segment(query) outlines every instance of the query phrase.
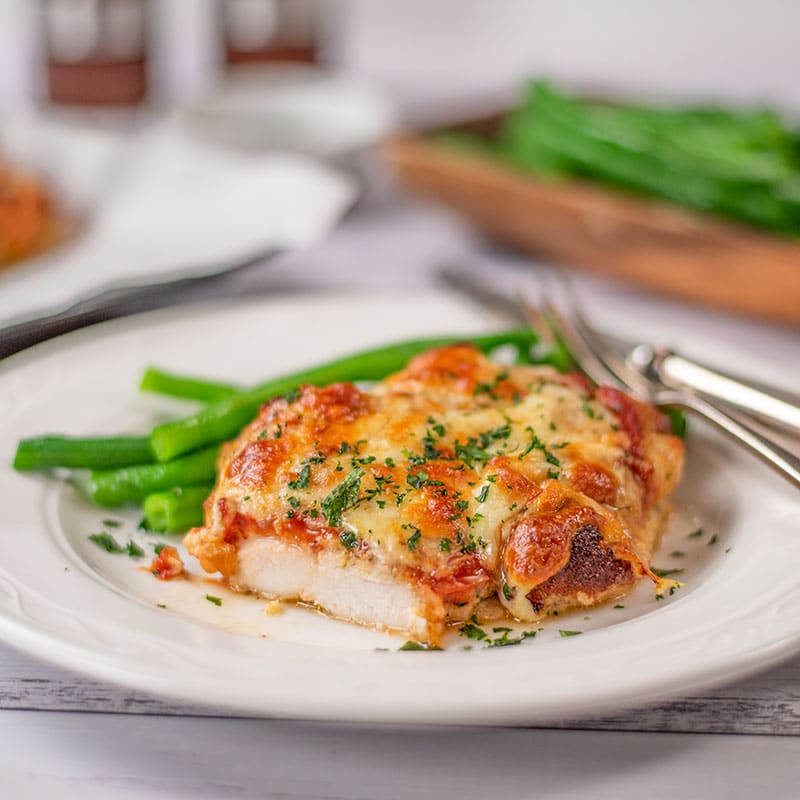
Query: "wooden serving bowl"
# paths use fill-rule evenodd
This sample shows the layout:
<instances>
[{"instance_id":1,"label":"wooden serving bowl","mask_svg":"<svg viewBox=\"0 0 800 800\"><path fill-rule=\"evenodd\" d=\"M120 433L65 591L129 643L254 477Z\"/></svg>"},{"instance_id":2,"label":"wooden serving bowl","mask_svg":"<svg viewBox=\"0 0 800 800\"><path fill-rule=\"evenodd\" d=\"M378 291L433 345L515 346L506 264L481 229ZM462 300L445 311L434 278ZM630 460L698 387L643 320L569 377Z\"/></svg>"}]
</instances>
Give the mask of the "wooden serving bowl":
<instances>
[{"instance_id":1,"label":"wooden serving bowl","mask_svg":"<svg viewBox=\"0 0 800 800\"><path fill-rule=\"evenodd\" d=\"M800 327L800 240L784 237L689 210L655 199L644 198L581 180L550 181L517 171L500 161L441 143L423 133L399 135L388 142L385 151L401 182L459 212L489 236L540 257L594 273L636 283L667 294ZM461 129L490 133L498 117L461 124Z\"/></svg>"}]
</instances>

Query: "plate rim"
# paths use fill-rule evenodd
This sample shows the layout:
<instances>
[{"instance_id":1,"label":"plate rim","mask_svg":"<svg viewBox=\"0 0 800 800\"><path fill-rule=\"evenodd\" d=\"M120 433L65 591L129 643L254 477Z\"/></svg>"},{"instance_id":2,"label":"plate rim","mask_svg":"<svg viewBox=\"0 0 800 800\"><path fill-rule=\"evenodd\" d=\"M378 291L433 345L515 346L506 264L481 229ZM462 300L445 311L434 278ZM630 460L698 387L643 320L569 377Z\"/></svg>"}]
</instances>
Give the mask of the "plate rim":
<instances>
[{"instance_id":1,"label":"plate rim","mask_svg":"<svg viewBox=\"0 0 800 800\"><path fill-rule=\"evenodd\" d=\"M540 710L506 708L501 709L471 708L459 712L451 706L448 719L441 720L441 708L428 709L409 703L405 707L361 709L344 715L330 705L320 713L294 708L272 709L259 708L243 709L242 702L229 695L215 697L210 704L217 707L269 716L378 723L522 724L551 719L555 715L562 719L592 715L664 698L670 694L691 692L720 683L719 664L709 663L686 674L679 686L665 687L663 680L643 680L635 693L620 690L616 692L596 691L588 708L586 694L572 705L562 703L558 711L544 707ZM0 638L44 660L102 679L150 693L205 705L210 703L187 684L180 684L168 678L157 681L123 665L111 666L92 658L92 649L56 639L10 618L0 608ZM176 309L161 309L123 319L111 320L43 343L6 359L0 366L0 379L18 367L49 357L61 357L74 346L163 320L191 320L209 309L226 314L240 307L260 306L266 303L286 304L287 297L268 298L230 299L192 304ZM800 626L794 633L771 645L767 651L744 656L722 673L725 681L740 679L785 660L800 649ZM401 294L382 290L362 292L333 292L303 293L291 296L295 306L304 307L310 302L329 304L343 298L357 302L378 298L401 304L420 297L454 300L456 296L449 292L414 292Z\"/></svg>"}]
</instances>

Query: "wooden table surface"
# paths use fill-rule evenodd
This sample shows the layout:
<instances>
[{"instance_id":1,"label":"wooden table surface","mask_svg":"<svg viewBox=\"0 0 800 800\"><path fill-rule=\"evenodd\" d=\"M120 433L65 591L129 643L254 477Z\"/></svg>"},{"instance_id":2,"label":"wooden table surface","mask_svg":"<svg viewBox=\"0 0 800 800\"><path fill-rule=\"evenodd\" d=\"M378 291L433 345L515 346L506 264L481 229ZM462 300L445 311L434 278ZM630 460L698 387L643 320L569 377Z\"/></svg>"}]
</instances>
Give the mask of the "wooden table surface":
<instances>
[{"instance_id":1,"label":"wooden table surface","mask_svg":"<svg viewBox=\"0 0 800 800\"><path fill-rule=\"evenodd\" d=\"M115 798L154 797L307 798L493 796L632 798L663 791L677 797L732 798L796 798L800 776L800 655L746 681L608 716L564 723L558 720L534 729L380 729L231 717L208 707L191 706L89 679L34 659L0 643L0 769L3 797ZM391 196L356 212L321 246L231 280L230 294L270 293L283 289L348 287L417 288L434 285L433 269L444 264L485 265L487 269L516 269L516 259L490 250L445 214L408 200ZM699 337L712 336L797 375L800 341L797 333L667 301L610 284L581 279L578 290L603 312L660 322L692 327Z\"/></svg>"}]
</instances>

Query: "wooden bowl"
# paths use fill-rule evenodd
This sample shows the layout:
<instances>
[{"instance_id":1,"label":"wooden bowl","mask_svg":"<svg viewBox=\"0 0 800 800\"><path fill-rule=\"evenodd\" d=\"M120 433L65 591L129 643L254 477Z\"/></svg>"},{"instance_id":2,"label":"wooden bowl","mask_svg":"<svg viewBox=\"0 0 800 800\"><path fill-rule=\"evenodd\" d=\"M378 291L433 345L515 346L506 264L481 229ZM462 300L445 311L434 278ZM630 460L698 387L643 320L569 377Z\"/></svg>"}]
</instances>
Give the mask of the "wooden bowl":
<instances>
[{"instance_id":1,"label":"wooden bowl","mask_svg":"<svg viewBox=\"0 0 800 800\"><path fill-rule=\"evenodd\" d=\"M800 327L800 241L761 231L657 200L640 197L580 180L552 181L519 172L497 160L441 143L422 133L397 136L386 144L386 155L403 183L459 212L490 237L567 266L639 284L671 295ZM462 124L463 129L490 131L497 118Z\"/></svg>"}]
</instances>

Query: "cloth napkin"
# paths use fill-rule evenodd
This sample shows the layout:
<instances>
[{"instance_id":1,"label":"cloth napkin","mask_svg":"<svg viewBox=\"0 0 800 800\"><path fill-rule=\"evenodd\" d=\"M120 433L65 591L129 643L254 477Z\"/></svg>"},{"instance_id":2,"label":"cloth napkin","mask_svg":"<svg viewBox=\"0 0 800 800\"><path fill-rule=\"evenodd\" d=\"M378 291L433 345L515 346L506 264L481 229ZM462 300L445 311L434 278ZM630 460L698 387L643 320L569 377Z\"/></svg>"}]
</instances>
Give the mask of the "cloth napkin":
<instances>
[{"instance_id":1,"label":"cloth napkin","mask_svg":"<svg viewBox=\"0 0 800 800\"><path fill-rule=\"evenodd\" d=\"M79 223L71 242L33 259L26 260L0 272L0 326L53 312L110 288L135 287L183 278L215 274L257 253L312 245L327 234L357 197L355 180L307 157L285 153L254 155L234 152L196 141L173 126L157 124L134 132L117 133L36 117L5 120L0 128L0 153L39 172Z\"/></svg>"}]
</instances>

